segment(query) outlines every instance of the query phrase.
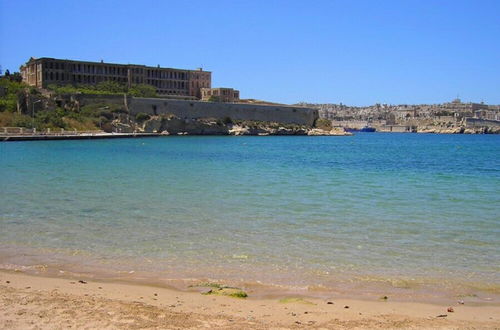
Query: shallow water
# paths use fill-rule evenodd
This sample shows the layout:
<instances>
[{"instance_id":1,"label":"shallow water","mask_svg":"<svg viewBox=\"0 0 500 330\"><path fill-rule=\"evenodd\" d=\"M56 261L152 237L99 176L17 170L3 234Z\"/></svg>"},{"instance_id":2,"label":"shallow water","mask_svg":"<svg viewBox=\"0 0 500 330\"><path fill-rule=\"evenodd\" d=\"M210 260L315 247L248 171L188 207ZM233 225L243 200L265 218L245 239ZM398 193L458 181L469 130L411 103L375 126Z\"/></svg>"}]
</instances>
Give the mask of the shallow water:
<instances>
[{"instance_id":1,"label":"shallow water","mask_svg":"<svg viewBox=\"0 0 500 330\"><path fill-rule=\"evenodd\" d=\"M111 140L18 142L0 144L0 262L2 268L35 267L76 271L155 280L208 278L250 284L274 285L292 290L346 292L376 292L390 288L415 294L419 289L430 293L494 295L500 294L500 136L389 134L367 133L348 137L172 137Z\"/></svg>"}]
</instances>

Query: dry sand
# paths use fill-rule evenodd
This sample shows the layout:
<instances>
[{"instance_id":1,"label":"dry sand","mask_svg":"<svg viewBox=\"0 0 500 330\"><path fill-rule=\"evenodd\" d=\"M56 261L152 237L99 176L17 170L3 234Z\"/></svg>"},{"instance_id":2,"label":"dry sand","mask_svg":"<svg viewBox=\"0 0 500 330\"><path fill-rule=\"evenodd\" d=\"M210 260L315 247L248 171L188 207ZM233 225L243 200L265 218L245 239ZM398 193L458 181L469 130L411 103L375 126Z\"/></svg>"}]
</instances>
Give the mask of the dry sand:
<instances>
[{"instance_id":1,"label":"dry sand","mask_svg":"<svg viewBox=\"0 0 500 330\"><path fill-rule=\"evenodd\" d=\"M199 292L183 292L166 288L111 282L87 281L83 283L77 278L52 278L27 275L23 273L0 271L0 329L60 329L64 328L91 329L192 329L211 328L234 329L291 329L302 328L325 329L500 329L500 305L471 305L466 301L463 305L456 302L445 305L439 305L391 301L391 297L386 301L326 300L303 298L295 300L289 299L284 302L277 298L273 299L234 298L224 296L204 295ZM448 307L452 307L455 312L448 312Z\"/></svg>"}]
</instances>

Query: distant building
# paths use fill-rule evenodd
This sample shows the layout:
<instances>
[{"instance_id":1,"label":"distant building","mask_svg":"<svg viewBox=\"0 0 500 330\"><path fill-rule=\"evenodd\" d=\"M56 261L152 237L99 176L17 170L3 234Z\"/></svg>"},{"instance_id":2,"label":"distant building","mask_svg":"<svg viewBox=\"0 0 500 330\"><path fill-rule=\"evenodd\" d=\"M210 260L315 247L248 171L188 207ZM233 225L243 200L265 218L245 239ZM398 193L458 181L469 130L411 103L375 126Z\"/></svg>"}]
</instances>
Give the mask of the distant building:
<instances>
[{"instance_id":1,"label":"distant building","mask_svg":"<svg viewBox=\"0 0 500 330\"><path fill-rule=\"evenodd\" d=\"M203 101L216 100L220 102L235 102L239 101L240 96L239 95L239 91L231 88L201 88L201 98Z\"/></svg>"},{"instance_id":2,"label":"distant building","mask_svg":"<svg viewBox=\"0 0 500 330\"><path fill-rule=\"evenodd\" d=\"M36 58L31 57L28 62L19 68L24 82L31 86L45 88L49 85L87 84L92 85L105 81L114 81L125 84L130 87L135 84L147 84L156 87L158 94L163 95L191 96L201 99L201 88L211 88L211 72L200 69L194 70L154 67L131 64L115 64L111 63L78 61L50 58Z\"/></svg>"}]
</instances>

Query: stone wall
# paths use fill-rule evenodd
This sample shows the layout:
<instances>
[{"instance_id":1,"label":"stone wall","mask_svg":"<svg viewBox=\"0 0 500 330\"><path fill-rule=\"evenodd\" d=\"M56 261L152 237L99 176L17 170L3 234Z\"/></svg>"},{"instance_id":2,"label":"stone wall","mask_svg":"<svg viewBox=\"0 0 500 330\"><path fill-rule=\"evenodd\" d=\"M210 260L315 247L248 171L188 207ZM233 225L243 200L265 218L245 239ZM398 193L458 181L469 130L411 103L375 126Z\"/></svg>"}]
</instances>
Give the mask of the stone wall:
<instances>
[{"instance_id":1,"label":"stone wall","mask_svg":"<svg viewBox=\"0 0 500 330\"><path fill-rule=\"evenodd\" d=\"M79 105L82 106L89 104L102 103L113 104L124 105L126 109L126 105L127 99L124 95L96 94L72 94L63 98L68 99L74 102L78 102Z\"/></svg>"},{"instance_id":2,"label":"stone wall","mask_svg":"<svg viewBox=\"0 0 500 330\"><path fill-rule=\"evenodd\" d=\"M494 120L490 120L474 118L465 118L465 123L467 128L476 127L500 127L500 121Z\"/></svg>"},{"instance_id":3,"label":"stone wall","mask_svg":"<svg viewBox=\"0 0 500 330\"><path fill-rule=\"evenodd\" d=\"M152 115L172 114L182 119L199 119L206 118L223 119L228 117L234 120L243 120L267 122L275 122L287 124L295 124L308 126L312 126L318 117L318 111L315 109L296 106L275 106L248 104L207 102L192 101L152 98L137 98L133 97L128 99L128 109L132 117L141 112Z\"/></svg>"}]
</instances>

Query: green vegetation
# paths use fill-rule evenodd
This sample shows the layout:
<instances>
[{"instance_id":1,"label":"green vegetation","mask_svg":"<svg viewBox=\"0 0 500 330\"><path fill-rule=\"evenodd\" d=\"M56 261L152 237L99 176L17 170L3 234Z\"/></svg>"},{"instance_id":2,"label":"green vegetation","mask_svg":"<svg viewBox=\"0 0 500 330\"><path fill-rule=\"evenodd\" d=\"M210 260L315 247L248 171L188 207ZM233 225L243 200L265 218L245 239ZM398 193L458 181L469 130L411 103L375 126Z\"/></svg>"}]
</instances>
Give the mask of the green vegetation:
<instances>
[{"instance_id":1,"label":"green vegetation","mask_svg":"<svg viewBox=\"0 0 500 330\"><path fill-rule=\"evenodd\" d=\"M248 294L244 291L240 289L236 288L233 288L226 287L222 288L218 288L211 290L204 294L209 295L219 295L232 297L237 298L247 298Z\"/></svg>"},{"instance_id":2,"label":"green vegetation","mask_svg":"<svg viewBox=\"0 0 500 330\"><path fill-rule=\"evenodd\" d=\"M193 285L189 287L205 287L212 288L212 289L202 294L209 295L220 295L232 297L237 298L244 298L248 297L248 294L244 291L239 288L236 288L223 285L217 283L209 282L204 282L206 283L201 283L197 285Z\"/></svg>"},{"instance_id":3,"label":"green vegetation","mask_svg":"<svg viewBox=\"0 0 500 330\"><path fill-rule=\"evenodd\" d=\"M72 130L74 129L82 131L89 130L99 130L101 129L108 132L112 132L111 121L114 119L124 110L115 105L107 105L103 103L98 104L92 104L84 106L78 110L72 110L61 108L59 107L53 110L43 110L35 113L35 127L39 130L50 128L51 129L61 129Z\"/></svg>"},{"instance_id":4,"label":"green vegetation","mask_svg":"<svg viewBox=\"0 0 500 330\"><path fill-rule=\"evenodd\" d=\"M288 298L284 298L279 300L279 303L297 303L311 305L316 305L316 304L309 301L305 300L301 298L295 298L292 297Z\"/></svg>"},{"instance_id":5,"label":"green vegetation","mask_svg":"<svg viewBox=\"0 0 500 330\"><path fill-rule=\"evenodd\" d=\"M315 124L316 128L322 129L328 131L330 131L332 128L332 122L328 119L322 118L318 118L320 119L317 119Z\"/></svg>"},{"instance_id":6,"label":"green vegetation","mask_svg":"<svg viewBox=\"0 0 500 330\"><path fill-rule=\"evenodd\" d=\"M241 290L236 290L232 292L230 292L227 294L225 294L225 295L236 298L246 298L248 297L247 293Z\"/></svg>"},{"instance_id":7,"label":"green vegetation","mask_svg":"<svg viewBox=\"0 0 500 330\"><path fill-rule=\"evenodd\" d=\"M49 85L48 89L53 91L58 94L75 94L79 93L84 94L105 95L114 95L127 93L132 96L139 97L158 97L155 86L140 84L133 85L129 88L124 84L112 81L105 81L94 85L66 85L62 86L54 85Z\"/></svg>"},{"instance_id":8,"label":"green vegetation","mask_svg":"<svg viewBox=\"0 0 500 330\"><path fill-rule=\"evenodd\" d=\"M220 102L220 98L218 96L212 95L211 95L208 100L210 102Z\"/></svg>"},{"instance_id":9,"label":"green vegetation","mask_svg":"<svg viewBox=\"0 0 500 330\"><path fill-rule=\"evenodd\" d=\"M64 107L53 99L42 96L38 90L21 82L18 74L7 75L0 77L0 127L19 127L30 128L34 127L38 130L54 129L77 130L81 131L101 129L108 132L112 131L111 121L129 113L123 106L104 102L89 104L79 107ZM155 97L156 93L154 87L146 85L138 85L128 88L116 82L103 82L94 86L49 86L49 88L57 94L77 93L92 94L118 94L129 93L135 96ZM33 95L39 104L32 108L33 104L25 100Z\"/></svg>"},{"instance_id":10,"label":"green vegetation","mask_svg":"<svg viewBox=\"0 0 500 330\"><path fill-rule=\"evenodd\" d=\"M139 122L143 122L150 119L150 115L149 115L145 113L141 112L136 114L136 120Z\"/></svg>"},{"instance_id":11,"label":"green vegetation","mask_svg":"<svg viewBox=\"0 0 500 330\"><path fill-rule=\"evenodd\" d=\"M12 112L17 110L17 103L18 97L28 86L21 82L15 80L11 80L8 76L0 77L0 112L6 111L10 111Z\"/></svg>"},{"instance_id":12,"label":"green vegetation","mask_svg":"<svg viewBox=\"0 0 500 330\"><path fill-rule=\"evenodd\" d=\"M28 115L18 114L17 112L3 111L5 112L0 112L0 127L31 127L32 120L31 117L27 116Z\"/></svg>"},{"instance_id":13,"label":"green vegetation","mask_svg":"<svg viewBox=\"0 0 500 330\"><path fill-rule=\"evenodd\" d=\"M150 85L142 84L138 84L140 85L133 85L130 89L129 87L128 92L131 96L138 97L158 97L155 87Z\"/></svg>"},{"instance_id":14,"label":"green vegetation","mask_svg":"<svg viewBox=\"0 0 500 330\"><path fill-rule=\"evenodd\" d=\"M18 113L17 104L19 98L22 97L25 91L31 94L36 94L35 90L20 82L20 77L19 73L9 74L11 73L6 72L5 76L0 77L0 127L31 127L32 123L32 118L25 114Z\"/></svg>"}]
</instances>

